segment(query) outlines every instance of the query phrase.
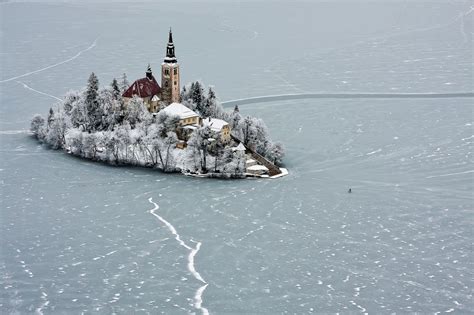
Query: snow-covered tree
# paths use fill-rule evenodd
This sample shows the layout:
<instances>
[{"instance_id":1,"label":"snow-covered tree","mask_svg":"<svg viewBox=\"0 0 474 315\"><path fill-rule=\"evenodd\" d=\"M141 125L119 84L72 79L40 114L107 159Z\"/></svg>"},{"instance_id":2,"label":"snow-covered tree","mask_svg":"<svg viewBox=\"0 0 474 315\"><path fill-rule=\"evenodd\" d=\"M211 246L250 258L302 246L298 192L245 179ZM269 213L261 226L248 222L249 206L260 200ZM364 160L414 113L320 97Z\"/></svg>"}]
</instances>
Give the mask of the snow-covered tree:
<instances>
[{"instance_id":1,"label":"snow-covered tree","mask_svg":"<svg viewBox=\"0 0 474 315\"><path fill-rule=\"evenodd\" d=\"M282 160L285 154L283 146L281 143L277 142L277 143L272 144L269 150L266 155L266 158L276 165L279 166L282 164Z\"/></svg>"},{"instance_id":2,"label":"snow-covered tree","mask_svg":"<svg viewBox=\"0 0 474 315\"><path fill-rule=\"evenodd\" d=\"M39 140L42 136L40 134L45 124L45 120L42 115L38 114L35 114L30 124L30 130Z\"/></svg>"},{"instance_id":3,"label":"snow-covered tree","mask_svg":"<svg viewBox=\"0 0 474 315\"><path fill-rule=\"evenodd\" d=\"M102 129L107 130L111 130L120 122L121 114L121 99L117 100L114 95L113 89L102 89L99 93L99 97L102 108L103 115L102 124Z\"/></svg>"},{"instance_id":4,"label":"snow-covered tree","mask_svg":"<svg viewBox=\"0 0 474 315\"><path fill-rule=\"evenodd\" d=\"M210 86L207 97L203 102L200 113L201 113L203 119L204 118L213 117L217 117L217 102L216 95L212 88Z\"/></svg>"},{"instance_id":5,"label":"snow-covered tree","mask_svg":"<svg viewBox=\"0 0 474 315\"><path fill-rule=\"evenodd\" d=\"M119 155L121 147L120 145L121 143L120 139L115 130L114 131L110 131L106 133L104 133L104 138L106 153L106 159L112 164L119 164L120 162L120 155Z\"/></svg>"},{"instance_id":6,"label":"snow-covered tree","mask_svg":"<svg viewBox=\"0 0 474 315\"><path fill-rule=\"evenodd\" d=\"M71 107L72 107L69 113L70 120L73 127L75 128L79 128L79 127L85 130L87 118L87 110L86 108L84 94L80 94L79 98L73 102L71 102Z\"/></svg>"},{"instance_id":7,"label":"snow-covered tree","mask_svg":"<svg viewBox=\"0 0 474 315\"><path fill-rule=\"evenodd\" d=\"M269 149L271 145L268 134L268 129L262 119L254 118L253 117L252 121L256 132L254 145L257 152L263 155L267 154L266 153Z\"/></svg>"},{"instance_id":8,"label":"snow-covered tree","mask_svg":"<svg viewBox=\"0 0 474 315\"><path fill-rule=\"evenodd\" d=\"M163 111L157 114L156 120L158 124L161 131L161 138L165 138L169 131L170 132L176 132L176 129L181 118L177 115L170 115Z\"/></svg>"},{"instance_id":9,"label":"snow-covered tree","mask_svg":"<svg viewBox=\"0 0 474 315\"><path fill-rule=\"evenodd\" d=\"M243 137L243 141L246 146L250 147L255 143L257 132L252 117L248 116L246 116L241 125L243 126L238 126L242 129ZM256 148L251 148L254 149Z\"/></svg>"},{"instance_id":10,"label":"snow-covered tree","mask_svg":"<svg viewBox=\"0 0 474 315\"><path fill-rule=\"evenodd\" d=\"M142 148L146 155L149 159L152 167L158 167L158 158L162 163L162 156L158 154L161 148L160 146L162 142L160 136L161 131L158 127L158 124L154 123L148 126L145 134L142 140Z\"/></svg>"},{"instance_id":11,"label":"snow-covered tree","mask_svg":"<svg viewBox=\"0 0 474 315\"><path fill-rule=\"evenodd\" d=\"M178 141L176 134L177 133L171 132L169 132L164 140L164 146L166 149L166 155L164 161L163 167L163 171L168 172L174 171L175 167L174 166L174 158L172 154L172 150L176 145Z\"/></svg>"},{"instance_id":12,"label":"snow-covered tree","mask_svg":"<svg viewBox=\"0 0 474 315\"><path fill-rule=\"evenodd\" d=\"M71 111L72 111L75 105L75 103L79 101L82 97L82 93L78 91L73 90L69 90L66 94L63 99L63 108L65 112L67 115L71 115Z\"/></svg>"},{"instance_id":13,"label":"snow-covered tree","mask_svg":"<svg viewBox=\"0 0 474 315\"><path fill-rule=\"evenodd\" d=\"M221 141L220 133L214 132L208 127L201 127L193 132L187 142L187 148L182 151L175 149L178 142L178 134L181 138L179 124L180 118L161 111L156 117L152 117L141 99L134 97L125 107L121 95L122 83L114 79L109 87L101 89L97 78L93 72L89 79L87 88L82 91L69 91L58 106L50 109L46 120L39 115L33 117L30 128L35 136L55 149L61 148L73 154L88 158L102 160L112 164L124 164L137 163L162 169L166 172L176 171L178 160L181 166L190 172L207 173L212 176L242 177L245 171L245 153L232 151L231 147ZM281 144L271 142L267 128L261 119L250 117L242 118L237 105L232 113L227 113L219 102L213 88L209 88L207 95L203 92L205 88L199 81L184 87L181 95L185 105L199 112L204 116L222 119L230 123L232 135L276 164L281 164L284 150Z\"/></svg>"},{"instance_id":14,"label":"snow-covered tree","mask_svg":"<svg viewBox=\"0 0 474 315\"><path fill-rule=\"evenodd\" d=\"M149 121L151 120L151 116L145 106L142 99L136 96L134 96L129 102L127 106L126 106L124 118L130 124L133 129L137 123L144 121Z\"/></svg>"},{"instance_id":15,"label":"snow-covered tree","mask_svg":"<svg viewBox=\"0 0 474 315\"><path fill-rule=\"evenodd\" d=\"M119 87L117 80L114 78L111 84L112 92L112 94L115 100L117 100L121 99L121 95L122 93Z\"/></svg>"},{"instance_id":16,"label":"snow-covered tree","mask_svg":"<svg viewBox=\"0 0 474 315\"><path fill-rule=\"evenodd\" d=\"M241 140L243 137L242 129L241 127L242 117L239 110L239 107L236 105L233 111L230 115L228 123L229 122L233 135Z\"/></svg>"},{"instance_id":17,"label":"snow-covered tree","mask_svg":"<svg viewBox=\"0 0 474 315\"><path fill-rule=\"evenodd\" d=\"M188 141L188 145L191 149L199 158L199 170L203 173L207 173L208 169L207 164L208 151L210 143L210 139L212 134L211 129L207 126L203 127L198 127L191 135L190 139Z\"/></svg>"},{"instance_id":18,"label":"snow-covered tree","mask_svg":"<svg viewBox=\"0 0 474 315\"><path fill-rule=\"evenodd\" d=\"M190 93L191 99L194 105L194 109L198 111L200 113L202 112L205 98L204 94L204 90L200 82L196 80L191 86Z\"/></svg>"},{"instance_id":19,"label":"snow-covered tree","mask_svg":"<svg viewBox=\"0 0 474 315\"><path fill-rule=\"evenodd\" d=\"M99 82L97 76L92 72L88 80L88 84L85 93L86 118L86 131L93 131L97 129L101 126L102 120L102 108L99 101Z\"/></svg>"},{"instance_id":20,"label":"snow-covered tree","mask_svg":"<svg viewBox=\"0 0 474 315\"><path fill-rule=\"evenodd\" d=\"M52 107L49 110L48 114L47 119L48 126L50 126L54 119L54 111Z\"/></svg>"},{"instance_id":21,"label":"snow-covered tree","mask_svg":"<svg viewBox=\"0 0 474 315\"><path fill-rule=\"evenodd\" d=\"M66 116L60 108L55 113L54 110L51 118L50 116L50 121L46 133L45 141L54 149L64 148L65 142L65 137L68 130L71 126L70 124L69 117Z\"/></svg>"},{"instance_id":22,"label":"snow-covered tree","mask_svg":"<svg viewBox=\"0 0 474 315\"><path fill-rule=\"evenodd\" d=\"M73 154L83 156L83 132L77 128L70 128L66 134L65 141L65 145L67 150Z\"/></svg>"},{"instance_id":23,"label":"snow-covered tree","mask_svg":"<svg viewBox=\"0 0 474 315\"><path fill-rule=\"evenodd\" d=\"M188 94L186 85L184 86L183 87L181 93L180 91L180 96L181 102L185 103L184 102L188 99Z\"/></svg>"},{"instance_id":24,"label":"snow-covered tree","mask_svg":"<svg viewBox=\"0 0 474 315\"><path fill-rule=\"evenodd\" d=\"M118 126L119 127L115 129L115 134L117 137L119 142L118 144L120 148L119 152L124 152L123 161L128 163L129 159L129 147L131 143L130 135L130 131L131 129L130 124L127 123L127 122L122 125Z\"/></svg>"},{"instance_id":25,"label":"snow-covered tree","mask_svg":"<svg viewBox=\"0 0 474 315\"><path fill-rule=\"evenodd\" d=\"M92 159L96 159L96 157L98 146L96 134L98 133L87 133L87 132L83 134L83 152L84 156Z\"/></svg>"},{"instance_id":26,"label":"snow-covered tree","mask_svg":"<svg viewBox=\"0 0 474 315\"><path fill-rule=\"evenodd\" d=\"M121 93L124 93L129 87L130 86L126 73L123 73L123 74L120 81L120 89Z\"/></svg>"}]
</instances>

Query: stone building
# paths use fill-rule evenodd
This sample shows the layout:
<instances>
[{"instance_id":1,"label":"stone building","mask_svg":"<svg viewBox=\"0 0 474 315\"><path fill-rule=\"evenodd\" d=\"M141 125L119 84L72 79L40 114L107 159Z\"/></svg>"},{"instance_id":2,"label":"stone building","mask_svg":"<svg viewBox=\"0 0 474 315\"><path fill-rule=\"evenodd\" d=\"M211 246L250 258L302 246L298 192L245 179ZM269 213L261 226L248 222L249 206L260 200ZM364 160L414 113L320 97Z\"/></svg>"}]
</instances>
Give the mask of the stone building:
<instances>
[{"instance_id":1,"label":"stone building","mask_svg":"<svg viewBox=\"0 0 474 315\"><path fill-rule=\"evenodd\" d=\"M230 126L226 121L219 119L208 117L210 118L203 119L202 122L202 126L206 126L210 128L211 130L219 135L222 142L223 143L229 143L231 139L231 133Z\"/></svg>"},{"instance_id":2,"label":"stone building","mask_svg":"<svg viewBox=\"0 0 474 315\"><path fill-rule=\"evenodd\" d=\"M177 147L180 148L184 148L191 135L201 124L201 116L187 107L179 103L173 103L161 110L170 116L179 116L179 121L176 130L176 134L179 140Z\"/></svg>"},{"instance_id":3,"label":"stone building","mask_svg":"<svg viewBox=\"0 0 474 315\"><path fill-rule=\"evenodd\" d=\"M159 110L160 102L160 98L162 90L158 84L152 73L151 67L149 65L145 77L137 80L131 84L129 88L122 94L125 104L126 104L135 96L141 98L147 107L149 112L156 112Z\"/></svg>"},{"instance_id":4,"label":"stone building","mask_svg":"<svg viewBox=\"0 0 474 315\"><path fill-rule=\"evenodd\" d=\"M161 98L164 103L169 104L176 103L180 102L180 71L176 56L175 55L175 49L173 41L171 29L170 29L168 42L166 52L166 56L161 66L162 70L161 76L162 92L162 96Z\"/></svg>"},{"instance_id":5,"label":"stone building","mask_svg":"<svg viewBox=\"0 0 474 315\"><path fill-rule=\"evenodd\" d=\"M149 65L144 78L139 79L132 83L128 89L121 95L126 103L128 103L132 97L136 96L142 99L150 112L155 113L159 111L163 107L176 102L180 102L180 73L179 64L175 55L175 49L171 29L170 29L168 42L166 50L166 56L161 66L161 88L153 75L150 65Z\"/></svg>"}]
</instances>

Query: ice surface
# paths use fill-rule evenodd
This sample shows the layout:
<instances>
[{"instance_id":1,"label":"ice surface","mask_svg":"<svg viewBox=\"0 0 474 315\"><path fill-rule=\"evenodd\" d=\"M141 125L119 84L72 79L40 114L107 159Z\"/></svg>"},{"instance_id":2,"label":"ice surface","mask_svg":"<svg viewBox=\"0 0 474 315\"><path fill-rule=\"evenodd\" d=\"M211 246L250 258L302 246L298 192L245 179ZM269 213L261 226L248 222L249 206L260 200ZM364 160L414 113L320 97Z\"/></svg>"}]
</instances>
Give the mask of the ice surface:
<instances>
[{"instance_id":1,"label":"ice surface","mask_svg":"<svg viewBox=\"0 0 474 315\"><path fill-rule=\"evenodd\" d=\"M156 68L163 60L169 26L173 26L177 57L182 69L183 83L197 78L214 85L222 101L272 95L307 93L448 93L473 92L472 37L466 30L472 18L461 16L470 9L458 2L320 3L308 1L290 5L283 3L190 3L177 7L176 3L99 4L91 3L1 3L2 26L0 102L1 286L0 308L7 313L186 313L207 309L211 313L391 313L469 313L474 309L472 296L473 140L472 98L392 99L290 99L241 105L240 112L262 117L273 137L286 145L288 176L273 180L219 181L164 174L146 169L105 166L42 147L28 135L29 119L36 113L45 113L66 90L82 88L93 70L104 86L126 71L130 80L144 76L142 71L149 62ZM196 279L188 267L192 251L182 247L168 227L151 214L149 198L159 205L159 215L171 224L187 247L198 250L191 263L207 285Z\"/></svg>"}]
</instances>

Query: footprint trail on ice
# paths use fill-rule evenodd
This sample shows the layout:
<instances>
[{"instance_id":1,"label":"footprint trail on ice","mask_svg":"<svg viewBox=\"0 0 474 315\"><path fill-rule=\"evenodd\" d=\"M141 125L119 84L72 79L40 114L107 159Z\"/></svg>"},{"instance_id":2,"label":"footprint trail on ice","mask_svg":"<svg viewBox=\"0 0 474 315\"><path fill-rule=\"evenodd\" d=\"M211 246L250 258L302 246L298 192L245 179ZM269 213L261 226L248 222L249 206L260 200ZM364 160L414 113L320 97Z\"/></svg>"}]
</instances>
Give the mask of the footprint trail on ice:
<instances>
[{"instance_id":1,"label":"footprint trail on ice","mask_svg":"<svg viewBox=\"0 0 474 315\"><path fill-rule=\"evenodd\" d=\"M195 248L191 247L182 240L176 229L173 225L155 212L159 209L159 205L153 201L151 197L147 200L154 205L153 209L149 210L149 212L165 225L174 237L178 244L186 249L190 252L187 258L188 262L187 267L189 272L193 275L195 279L203 283L203 285L196 290L194 297L194 307L199 310L201 310L202 314L207 315L210 313L206 308L202 307L202 296L204 292L208 285L208 283L204 280L200 274L195 268L194 260L196 255L199 251L201 246L201 242L196 242L192 240L192 242L196 244Z\"/></svg>"}]
</instances>

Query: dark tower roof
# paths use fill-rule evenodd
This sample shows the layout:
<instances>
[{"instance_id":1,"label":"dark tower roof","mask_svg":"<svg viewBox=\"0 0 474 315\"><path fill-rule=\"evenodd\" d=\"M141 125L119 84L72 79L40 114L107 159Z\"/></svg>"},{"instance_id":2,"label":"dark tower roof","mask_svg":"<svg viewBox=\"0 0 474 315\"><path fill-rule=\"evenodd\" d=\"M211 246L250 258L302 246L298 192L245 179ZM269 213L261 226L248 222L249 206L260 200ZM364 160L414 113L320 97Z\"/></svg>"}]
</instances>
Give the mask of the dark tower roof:
<instances>
[{"instance_id":1,"label":"dark tower roof","mask_svg":"<svg viewBox=\"0 0 474 315\"><path fill-rule=\"evenodd\" d=\"M175 54L175 49L173 41L171 27L169 33L169 38L166 51L166 56L164 60L165 63L177 63L177 60Z\"/></svg>"},{"instance_id":2,"label":"dark tower roof","mask_svg":"<svg viewBox=\"0 0 474 315\"><path fill-rule=\"evenodd\" d=\"M142 98L148 97L152 97L156 95L159 96L161 95L161 88L154 77L150 66L149 64L146 73L146 77L135 81L121 96L131 98L136 95Z\"/></svg>"},{"instance_id":3,"label":"dark tower roof","mask_svg":"<svg viewBox=\"0 0 474 315\"><path fill-rule=\"evenodd\" d=\"M150 65L149 63L148 68L146 72L146 77L151 80L153 79L152 70Z\"/></svg>"}]
</instances>

